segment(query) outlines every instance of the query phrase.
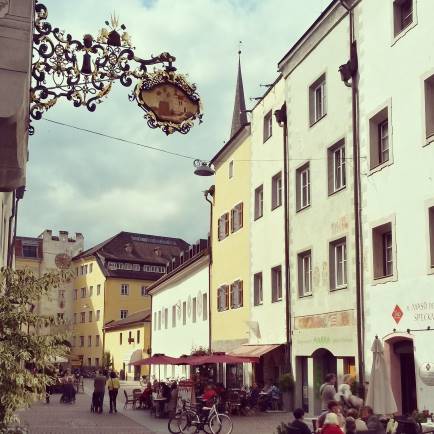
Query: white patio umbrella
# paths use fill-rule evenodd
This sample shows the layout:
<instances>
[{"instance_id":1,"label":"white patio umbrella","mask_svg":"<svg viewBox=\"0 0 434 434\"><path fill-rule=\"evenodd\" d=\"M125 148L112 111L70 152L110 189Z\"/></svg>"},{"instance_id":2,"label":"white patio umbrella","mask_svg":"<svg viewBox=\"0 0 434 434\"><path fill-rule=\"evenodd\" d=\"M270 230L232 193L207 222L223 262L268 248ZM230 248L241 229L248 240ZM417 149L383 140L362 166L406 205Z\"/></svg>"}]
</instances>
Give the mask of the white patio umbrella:
<instances>
[{"instance_id":1,"label":"white patio umbrella","mask_svg":"<svg viewBox=\"0 0 434 434\"><path fill-rule=\"evenodd\" d=\"M367 405L373 408L374 413L382 415L390 415L397 411L397 405L392 390L389 376L384 355L384 349L380 339L376 337L371 348L373 355L373 361L370 379L366 401L366 405Z\"/></svg>"}]
</instances>

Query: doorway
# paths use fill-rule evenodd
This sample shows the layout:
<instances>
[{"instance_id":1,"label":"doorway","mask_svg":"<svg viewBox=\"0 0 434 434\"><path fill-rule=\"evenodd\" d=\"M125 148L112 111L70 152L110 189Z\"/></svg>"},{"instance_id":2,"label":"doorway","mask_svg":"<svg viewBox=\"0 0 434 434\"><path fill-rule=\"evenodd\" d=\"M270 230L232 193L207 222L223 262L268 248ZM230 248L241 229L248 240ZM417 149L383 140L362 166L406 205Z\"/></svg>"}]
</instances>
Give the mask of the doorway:
<instances>
[{"instance_id":1,"label":"doorway","mask_svg":"<svg viewBox=\"0 0 434 434\"><path fill-rule=\"evenodd\" d=\"M324 348L320 348L315 351L312 355L313 361L313 378L314 382L313 386L314 394L314 410L315 414L319 414L321 410L321 399L320 395L319 390L321 386L324 382L325 377L328 373L332 373L337 374L337 361L335 356L331 352Z\"/></svg>"}]
</instances>

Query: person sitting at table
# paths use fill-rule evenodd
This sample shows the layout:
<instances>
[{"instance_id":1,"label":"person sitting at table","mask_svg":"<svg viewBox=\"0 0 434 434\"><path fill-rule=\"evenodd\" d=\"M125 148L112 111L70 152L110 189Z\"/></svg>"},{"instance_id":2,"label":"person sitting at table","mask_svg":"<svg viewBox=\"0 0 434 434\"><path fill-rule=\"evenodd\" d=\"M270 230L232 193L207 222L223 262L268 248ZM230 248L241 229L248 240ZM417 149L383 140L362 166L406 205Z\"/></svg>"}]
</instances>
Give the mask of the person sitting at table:
<instances>
[{"instance_id":1,"label":"person sitting at table","mask_svg":"<svg viewBox=\"0 0 434 434\"><path fill-rule=\"evenodd\" d=\"M361 413L362 419L365 420L367 426L369 431L375 432L377 434L385 434L385 430L383 425L379 417L380 416L375 415L373 410L371 406L366 406L362 408Z\"/></svg>"},{"instance_id":2,"label":"person sitting at table","mask_svg":"<svg viewBox=\"0 0 434 434\"><path fill-rule=\"evenodd\" d=\"M152 385L149 381L146 387L143 391L139 398L139 402L141 407L146 408L151 408L152 404L152 394L153 390Z\"/></svg>"},{"instance_id":3,"label":"person sitting at table","mask_svg":"<svg viewBox=\"0 0 434 434\"><path fill-rule=\"evenodd\" d=\"M260 390L258 385L257 383L253 383L251 388L250 391L249 395L247 399L247 405L250 409L255 407L257 404L258 403Z\"/></svg>"},{"instance_id":4,"label":"person sitting at table","mask_svg":"<svg viewBox=\"0 0 434 434\"><path fill-rule=\"evenodd\" d=\"M319 417L317 421L319 430L322 427L325 422L325 421L327 414L332 413L336 414L339 424L340 427L344 427L345 423L345 419L343 415L342 414L340 406L338 402L334 401L329 401L327 405L327 410L322 413Z\"/></svg>"},{"instance_id":5,"label":"person sitting at table","mask_svg":"<svg viewBox=\"0 0 434 434\"><path fill-rule=\"evenodd\" d=\"M205 387L204 394L203 392L202 399L207 406L212 406L214 398L217 397L217 393L211 383L208 383Z\"/></svg>"},{"instance_id":6,"label":"person sitting at table","mask_svg":"<svg viewBox=\"0 0 434 434\"><path fill-rule=\"evenodd\" d=\"M357 432L362 431L366 431L369 429L368 428L365 422L361 419L359 415L359 411L356 409L349 409L347 412L347 419L350 417L354 419Z\"/></svg>"}]
</instances>

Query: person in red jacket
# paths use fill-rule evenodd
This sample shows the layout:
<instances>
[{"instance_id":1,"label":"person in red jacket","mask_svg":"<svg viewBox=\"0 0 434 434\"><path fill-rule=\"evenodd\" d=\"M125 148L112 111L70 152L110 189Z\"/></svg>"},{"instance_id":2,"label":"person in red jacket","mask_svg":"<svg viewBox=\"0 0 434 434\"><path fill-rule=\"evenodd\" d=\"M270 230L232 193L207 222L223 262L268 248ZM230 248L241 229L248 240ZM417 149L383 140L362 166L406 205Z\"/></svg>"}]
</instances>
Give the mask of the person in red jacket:
<instances>
[{"instance_id":1,"label":"person in red jacket","mask_svg":"<svg viewBox=\"0 0 434 434\"><path fill-rule=\"evenodd\" d=\"M334 413L328 413L325 419L324 424L321 430L321 434L343 434L343 432L340 427L339 424L337 415Z\"/></svg>"}]
</instances>

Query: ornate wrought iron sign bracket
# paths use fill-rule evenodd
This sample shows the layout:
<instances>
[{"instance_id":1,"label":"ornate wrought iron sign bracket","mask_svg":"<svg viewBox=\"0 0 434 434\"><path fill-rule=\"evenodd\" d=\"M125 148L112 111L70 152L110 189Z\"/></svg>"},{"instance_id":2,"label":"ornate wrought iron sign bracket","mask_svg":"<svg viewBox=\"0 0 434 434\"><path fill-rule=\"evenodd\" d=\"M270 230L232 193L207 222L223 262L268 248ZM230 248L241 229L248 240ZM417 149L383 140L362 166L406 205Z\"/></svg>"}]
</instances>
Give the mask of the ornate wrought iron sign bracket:
<instances>
[{"instance_id":1,"label":"ornate wrought iron sign bracket","mask_svg":"<svg viewBox=\"0 0 434 434\"><path fill-rule=\"evenodd\" d=\"M136 84L128 99L135 101L145 112L144 116L150 128L161 128L167 135L177 131L183 134L188 133L197 118L201 123L202 115L200 98L196 91L196 86L188 82L185 76L177 73L174 65L175 57L166 52L149 59L142 59L136 55L125 25L120 25L117 17L113 15L110 22L106 21L106 27L100 30L96 40L89 34L85 34L82 41L73 39L71 35L51 26L47 21L48 11L44 5L35 0L35 28L33 38L32 84L31 91L30 117L35 120L41 119L44 112L53 107L59 99L65 98L76 107L85 107L92 113L110 92L115 81L119 81L124 87L130 87L134 80ZM154 66L154 71L148 72L148 66ZM29 132L33 134L33 127L29 126Z\"/></svg>"}]
</instances>

